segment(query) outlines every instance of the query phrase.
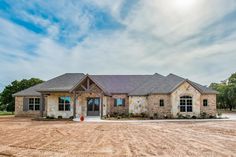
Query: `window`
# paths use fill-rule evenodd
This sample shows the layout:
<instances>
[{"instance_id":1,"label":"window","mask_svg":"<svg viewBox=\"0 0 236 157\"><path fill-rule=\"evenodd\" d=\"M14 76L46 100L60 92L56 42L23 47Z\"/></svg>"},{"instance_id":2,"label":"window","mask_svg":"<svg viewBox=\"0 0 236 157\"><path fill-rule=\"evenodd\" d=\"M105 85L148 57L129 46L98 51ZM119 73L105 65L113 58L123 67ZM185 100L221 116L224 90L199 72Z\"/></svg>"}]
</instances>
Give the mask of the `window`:
<instances>
[{"instance_id":1,"label":"window","mask_svg":"<svg viewBox=\"0 0 236 157\"><path fill-rule=\"evenodd\" d=\"M40 98L29 98L29 103L28 101L29 109L30 110L35 111L40 110Z\"/></svg>"},{"instance_id":2,"label":"window","mask_svg":"<svg viewBox=\"0 0 236 157\"><path fill-rule=\"evenodd\" d=\"M164 100L162 99L160 99L160 105L161 107L164 106Z\"/></svg>"},{"instance_id":3,"label":"window","mask_svg":"<svg viewBox=\"0 0 236 157\"><path fill-rule=\"evenodd\" d=\"M208 106L208 101L209 100L205 99L203 101L203 106Z\"/></svg>"},{"instance_id":4,"label":"window","mask_svg":"<svg viewBox=\"0 0 236 157\"><path fill-rule=\"evenodd\" d=\"M125 99L119 98L118 98L113 101L115 101L114 104L115 107L120 106L125 106Z\"/></svg>"},{"instance_id":5,"label":"window","mask_svg":"<svg viewBox=\"0 0 236 157\"><path fill-rule=\"evenodd\" d=\"M59 102L58 100L59 104L58 109L60 111L70 111L70 97L59 97Z\"/></svg>"},{"instance_id":6,"label":"window","mask_svg":"<svg viewBox=\"0 0 236 157\"><path fill-rule=\"evenodd\" d=\"M184 96L180 97L180 112L192 112L192 97L188 96Z\"/></svg>"}]
</instances>

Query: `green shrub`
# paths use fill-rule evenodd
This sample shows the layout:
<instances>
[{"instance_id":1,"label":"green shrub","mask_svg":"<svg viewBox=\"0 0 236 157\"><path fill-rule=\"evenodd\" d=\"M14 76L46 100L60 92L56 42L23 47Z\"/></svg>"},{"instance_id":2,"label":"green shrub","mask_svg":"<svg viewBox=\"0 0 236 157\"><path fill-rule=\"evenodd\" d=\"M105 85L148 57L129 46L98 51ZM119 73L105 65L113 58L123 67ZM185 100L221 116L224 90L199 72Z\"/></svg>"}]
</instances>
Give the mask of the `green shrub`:
<instances>
[{"instance_id":1,"label":"green shrub","mask_svg":"<svg viewBox=\"0 0 236 157\"><path fill-rule=\"evenodd\" d=\"M62 116L58 116L58 119L62 119L63 117Z\"/></svg>"},{"instance_id":2,"label":"green shrub","mask_svg":"<svg viewBox=\"0 0 236 157\"><path fill-rule=\"evenodd\" d=\"M142 118L145 118L149 116L144 112L142 112L141 115Z\"/></svg>"},{"instance_id":3,"label":"green shrub","mask_svg":"<svg viewBox=\"0 0 236 157\"><path fill-rule=\"evenodd\" d=\"M129 113L129 117L133 117L134 116L133 113Z\"/></svg>"},{"instance_id":4,"label":"green shrub","mask_svg":"<svg viewBox=\"0 0 236 157\"><path fill-rule=\"evenodd\" d=\"M168 116L165 114L163 117L166 119L168 119Z\"/></svg>"},{"instance_id":5,"label":"green shrub","mask_svg":"<svg viewBox=\"0 0 236 157\"><path fill-rule=\"evenodd\" d=\"M193 114L192 119L196 119L198 118L194 115Z\"/></svg>"},{"instance_id":6,"label":"green shrub","mask_svg":"<svg viewBox=\"0 0 236 157\"><path fill-rule=\"evenodd\" d=\"M222 116L222 112L220 111L218 111L217 114L220 118Z\"/></svg>"},{"instance_id":7,"label":"green shrub","mask_svg":"<svg viewBox=\"0 0 236 157\"><path fill-rule=\"evenodd\" d=\"M204 119L208 117L207 113L205 112L201 112L200 114L200 118Z\"/></svg>"},{"instance_id":8,"label":"green shrub","mask_svg":"<svg viewBox=\"0 0 236 157\"><path fill-rule=\"evenodd\" d=\"M192 117L189 115L184 116L187 118L185 119L190 119Z\"/></svg>"},{"instance_id":9,"label":"green shrub","mask_svg":"<svg viewBox=\"0 0 236 157\"><path fill-rule=\"evenodd\" d=\"M55 119L55 117L53 116L48 116L45 118L50 119Z\"/></svg>"},{"instance_id":10,"label":"green shrub","mask_svg":"<svg viewBox=\"0 0 236 157\"><path fill-rule=\"evenodd\" d=\"M154 117L153 115L154 119L158 119L158 113L154 113Z\"/></svg>"},{"instance_id":11,"label":"green shrub","mask_svg":"<svg viewBox=\"0 0 236 157\"><path fill-rule=\"evenodd\" d=\"M209 118L211 119L215 119L217 117L214 115L210 115Z\"/></svg>"},{"instance_id":12,"label":"green shrub","mask_svg":"<svg viewBox=\"0 0 236 157\"><path fill-rule=\"evenodd\" d=\"M180 119L184 119L184 116L182 114L178 113L177 114L177 118Z\"/></svg>"}]
</instances>

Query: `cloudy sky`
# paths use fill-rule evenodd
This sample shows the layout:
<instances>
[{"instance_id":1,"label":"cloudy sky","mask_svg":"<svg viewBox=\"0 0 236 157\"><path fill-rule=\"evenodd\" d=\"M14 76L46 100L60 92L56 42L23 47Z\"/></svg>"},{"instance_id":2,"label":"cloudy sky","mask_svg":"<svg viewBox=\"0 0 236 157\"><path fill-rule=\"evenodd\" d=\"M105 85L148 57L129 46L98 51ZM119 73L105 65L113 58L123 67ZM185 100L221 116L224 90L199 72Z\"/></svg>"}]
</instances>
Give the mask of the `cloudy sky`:
<instances>
[{"instance_id":1,"label":"cloudy sky","mask_svg":"<svg viewBox=\"0 0 236 157\"><path fill-rule=\"evenodd\" d=\"M236 0L118 0L52 0L48 1L42 0L27 1L21 0L17 1L13 0L0 0L0 90L12 81L18 79L36 77L46 80L68 72L80 72L94 74L148 74L159 73L165 75L169 73L174 73L200 83L204 85L208 85L212 82L218 82L226 78L232 73L236 71Z\"/></svg>"}]
</instances>

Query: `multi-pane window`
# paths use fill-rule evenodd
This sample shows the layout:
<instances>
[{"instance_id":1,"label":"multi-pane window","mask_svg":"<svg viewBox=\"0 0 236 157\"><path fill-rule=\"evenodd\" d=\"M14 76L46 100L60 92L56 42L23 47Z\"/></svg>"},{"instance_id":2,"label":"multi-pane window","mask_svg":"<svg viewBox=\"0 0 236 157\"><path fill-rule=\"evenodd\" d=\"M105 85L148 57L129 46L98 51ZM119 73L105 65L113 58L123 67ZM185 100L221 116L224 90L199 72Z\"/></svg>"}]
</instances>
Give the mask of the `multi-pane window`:
<instances>
[{"instance_id":1,"label":"multi-pane window","mask_svg":"<svg viewBox=\"0 0 236 157\"><path fill-rule=\"evenodd\" d=\"M208 101L209 100L205 99L203 101L203 106L208 106Z\"/></svg>"},{"instance_id":2,"label":"multi-pane window","mask_svg":"<svg viewBox=\"0 0 236 157\"><path fill-rule=\"evenodd\" d=\"M59 101L58 101L59 103L58 106L59 104L58 109L60 111L70 111L70 97L66 96L67 97L59 97Z\"/></svg>"},{"instance_id":3,"label":"multi-pane window","mask_svg":"<svg viewBox=\"0 0 236 157\"><path fill-rule=\"evenodd\" d=\"M40 98L29 98L29 103L28 101L29 109L30 110L35 111L40 110Z\"/></svg>"},{"instance_id":4,"label":"multi-pane window","mask_svg":"<svg viewBox=\"0 0 236 157\"><path fill-rule=\"evenodd\" d=\"M188 96L184 96L180 97L180 112L192 112L192 97Z\"/></svg>"},{"instance_id":5,"label":"multi-pane window","mask_svg":"<svg viewBox=\"0 0 236 157\"><path fill-rule=\"evenodd\" d=\"M125 106L125 99L119 98L118 98L114 100L114 105L115 107L120 106Z\"/></svg>"},{"instance_id":6,"label":"multi-pane window","mask_svg":"<svg viewBox=\"0 0 236 157\"><path fill-rule=\"evenodd\" d=\"M160 99L160 106L164 106L164 100L162 99Z\"/></svg>"}]
</instances>

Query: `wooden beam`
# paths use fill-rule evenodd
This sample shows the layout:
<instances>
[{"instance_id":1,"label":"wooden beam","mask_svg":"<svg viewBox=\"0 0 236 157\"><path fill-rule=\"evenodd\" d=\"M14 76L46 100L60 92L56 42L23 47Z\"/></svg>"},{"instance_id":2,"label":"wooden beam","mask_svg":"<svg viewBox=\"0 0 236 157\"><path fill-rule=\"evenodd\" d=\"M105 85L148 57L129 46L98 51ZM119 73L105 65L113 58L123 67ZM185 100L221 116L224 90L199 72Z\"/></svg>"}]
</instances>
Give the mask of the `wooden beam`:
<instances>
[{"instance_id":1,"label":"wooden beam","mask_svg":"<svg viewBox=\"0 0 236 157\"><path fill-rule=\"evenodd\" d=\"M87 91L90 87L90 81L88 77L87 80Z\"/></svg>"},{"instance_id":2,"label":"wooden beam","mask_svg":"<svg viewBox=\"0 0 236 157\"><path fill-rule=\"evenodd\" d=\"M89 91L90 89L90 91L96 87L97 86L93 83L90 87Z\"/></svg>"},{"instance_id":3,"label":"wooden beam","mask_svg":"<svg viewBox=\"0 0 236 157\"><path fill-rule=\"evenodd\" d=\"M80 86L86 91L88 89L83 85Z\"/></svg>"}]
</instances>

